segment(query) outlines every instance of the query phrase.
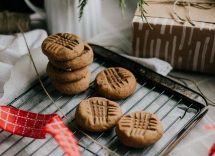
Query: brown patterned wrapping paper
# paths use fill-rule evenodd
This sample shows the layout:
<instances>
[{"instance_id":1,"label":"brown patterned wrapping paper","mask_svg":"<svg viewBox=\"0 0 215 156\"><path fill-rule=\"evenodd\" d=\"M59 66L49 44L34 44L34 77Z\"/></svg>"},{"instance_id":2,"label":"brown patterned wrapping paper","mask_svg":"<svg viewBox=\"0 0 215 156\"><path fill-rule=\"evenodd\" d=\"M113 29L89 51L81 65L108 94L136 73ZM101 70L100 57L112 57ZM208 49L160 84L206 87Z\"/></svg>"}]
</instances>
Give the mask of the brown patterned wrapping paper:
<instances>
[{"instance_id":1,"label":"brown patterned wrapping paper","mask_svg":"<svg viewBox=\"0 0 215 156\"><path fill-rule=\"evenodd\" d=\"M195 8L191 8L191 17L195 24L195 26L190 25L189 23L181 24L176 22L170 15L172 11L172 4L149 4L146 8L149 16L147 17L148 21L153 28L153 30L149 28L148 24L141 18L138 11L135 14L133 21L133 52L134 56L143 57L155 57L160 58L170 63L175 69L179 69L195 71L215 74L215 8L207 10L202 10ZM182 13L184 12L183 8L179 8L178 12Z\"/></svg>"}]
</instances>

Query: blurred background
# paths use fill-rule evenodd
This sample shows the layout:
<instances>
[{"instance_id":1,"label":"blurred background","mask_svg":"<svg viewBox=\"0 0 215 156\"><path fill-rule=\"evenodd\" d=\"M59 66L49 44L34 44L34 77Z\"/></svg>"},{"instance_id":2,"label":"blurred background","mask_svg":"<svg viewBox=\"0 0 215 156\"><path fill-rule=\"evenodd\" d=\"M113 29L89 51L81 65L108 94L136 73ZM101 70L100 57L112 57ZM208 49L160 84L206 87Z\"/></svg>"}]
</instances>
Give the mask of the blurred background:
<instances>
[{"instance_id":1,"label":"blurred background","mask_svg":"<svg viewBox=\"0 0 215 156\"><path fill-rule=\"evenodd\" d=\"M0 1L0 11L3 11L7 10L13 12L29 13L29 14L34 12L27 6L27 4L23 1L25 0L5 0L7 1L3 0L5 1ZM39 7L44 8L44 1L42 0L31 0L32 3Z\"/></svg>"}]
</instances>

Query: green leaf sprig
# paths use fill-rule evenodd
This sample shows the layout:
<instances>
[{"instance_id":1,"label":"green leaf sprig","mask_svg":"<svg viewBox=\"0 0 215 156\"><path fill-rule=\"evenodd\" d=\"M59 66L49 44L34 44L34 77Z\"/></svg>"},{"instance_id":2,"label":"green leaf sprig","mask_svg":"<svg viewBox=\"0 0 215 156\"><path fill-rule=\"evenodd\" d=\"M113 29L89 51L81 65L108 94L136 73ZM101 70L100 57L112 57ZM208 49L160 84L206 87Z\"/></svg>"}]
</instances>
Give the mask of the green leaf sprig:
<instances>
[{"instance_id":1,"label":"green leaf sprig","mask_svg":"<svg viewBox=\"0 0 215 156\"><path fill-rule=\"evenodd\" d=\"M148 4L144 1L146 0L136 0L137 2L137 7L139 8L141 15L142 19L145 19L147 22L146 15L145 17L146 12L144 8L145 7L143 6ZM83 15L84 11L84 9L85 7L88 1L89 0L79 0L79 6L78 4L79 10L79 18L80 20ZM126 8L126 4L125 0L119 0L119 4L121 9L122 9L122 13L124 14L124 9Z\"/></svg>"},{"instance_id":2,"label":"green leaf sprig","mask_svg":"<svg viewBox=\"0 0 215 156\"><path fill-rule=\"evenodd\" d=\"M79 18L80 20L83 15L84 11L84 9L85 7L88 1L89 0L79 0L79 6L78 4L79 10Z\"/></svg>"}]
</instances>

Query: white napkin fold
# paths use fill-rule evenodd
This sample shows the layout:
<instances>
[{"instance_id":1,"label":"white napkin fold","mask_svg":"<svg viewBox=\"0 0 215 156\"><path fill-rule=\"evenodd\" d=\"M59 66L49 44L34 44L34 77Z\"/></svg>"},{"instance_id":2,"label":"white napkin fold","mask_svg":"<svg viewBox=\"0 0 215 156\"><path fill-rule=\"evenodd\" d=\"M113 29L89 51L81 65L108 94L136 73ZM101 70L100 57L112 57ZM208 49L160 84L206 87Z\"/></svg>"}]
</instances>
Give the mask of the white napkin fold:
<instances>
[{"instance_id":1,"label":"white napkin fold","mask_svg":"<svg viewBox=\"0 0 215 156\"><path fill-rule=\"evenodd\" d=\"M0 106L8 103L20 94L22 90L26 89L33 81L37 78L31 61L27 53L28 53L26 45L23 38L22 34L19 33L14 35L0 35L0 99ZM47 36L46 31L42 30L34 30L26 33L25 34L29 47L39 72L41 75L45 73L46 65L48 60L43 54L41 50L41 46L42 42Z\"/></svg>"},{"instance_id":2,"label":"white napkin fold","mask_svg":"<svg viewBox=\"0 0 215 156\"><path fill-rule=\"evenodd\" d=\"M3 86L5 82L9 79L10 75L10 71L13 66L9 64L1 62L0 63L0 98L3 93Z\"/></svg>"},{"instance_id":3,"label":"white napkin fold","mask_svg":"<svg viewBox=\"0 0 215 156\"><path fill-rule=\"evenodd\" d=\"M127 55L123 54L121 55L136 62L156 72L164 76L165 76L172 70L172 66L167 62L159 59L157 58L140 58Z\"/></svg>"}]
</instances>

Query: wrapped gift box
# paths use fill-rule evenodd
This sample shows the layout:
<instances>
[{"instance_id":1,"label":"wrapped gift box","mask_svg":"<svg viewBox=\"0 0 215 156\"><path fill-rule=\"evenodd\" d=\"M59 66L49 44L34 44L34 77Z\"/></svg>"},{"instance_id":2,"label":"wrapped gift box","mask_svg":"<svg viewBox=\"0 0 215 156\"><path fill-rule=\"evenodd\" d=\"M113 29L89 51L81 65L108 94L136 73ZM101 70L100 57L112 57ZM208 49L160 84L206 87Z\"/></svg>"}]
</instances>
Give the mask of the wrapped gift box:
<instances>
[{"instance_id":1,"label":"wrapped gift box","mask_svg":"<svg viewBox=\"0 0 215 156\"><path fill-rule=\"evenodd\" d=\"M175 69L179 69L210 73L215 74L215 7L210 9L201 9L193 7L190 7L190 16L192 20L195 25L194 26L187 22L183 24L178 22L174 19L172 15L173 11L173 4L150 4L144 6L147 12L147 19L149 23L153 29L150 28L146 21L142 20L139 11L137 10L133 19L133 55L140 57L155 57L160 58L170 63ZM187 13L186 7L181 6L177 6L177 11L181 17L186 17Z\"/></svg>"}]
</instances>

